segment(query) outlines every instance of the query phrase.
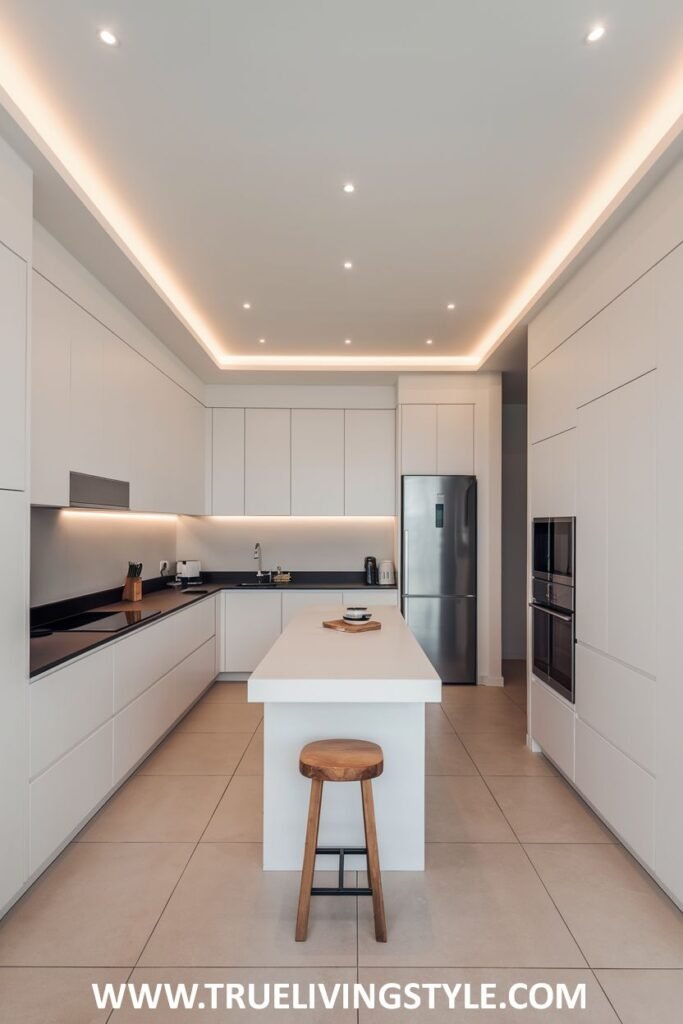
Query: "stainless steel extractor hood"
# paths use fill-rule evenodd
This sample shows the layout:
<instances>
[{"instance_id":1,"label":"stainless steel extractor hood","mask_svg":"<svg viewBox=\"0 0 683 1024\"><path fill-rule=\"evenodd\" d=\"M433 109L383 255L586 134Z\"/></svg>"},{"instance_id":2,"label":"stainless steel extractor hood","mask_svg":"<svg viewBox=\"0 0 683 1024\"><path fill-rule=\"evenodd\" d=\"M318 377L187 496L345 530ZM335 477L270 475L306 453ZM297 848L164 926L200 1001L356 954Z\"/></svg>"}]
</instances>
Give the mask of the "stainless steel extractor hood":
<instances>
[{"instance_id":1,"label":"stainless steel extractor hood","mask_svg":"<svg viewBox=\"0 0 683 1024\"><path fill-rule=\"evenodd\" d=\"M70 507L76 508L95 509L130 510L130 485L128 481L124 481L71 471L69 499Z\"/></svg>"}]
</instances>

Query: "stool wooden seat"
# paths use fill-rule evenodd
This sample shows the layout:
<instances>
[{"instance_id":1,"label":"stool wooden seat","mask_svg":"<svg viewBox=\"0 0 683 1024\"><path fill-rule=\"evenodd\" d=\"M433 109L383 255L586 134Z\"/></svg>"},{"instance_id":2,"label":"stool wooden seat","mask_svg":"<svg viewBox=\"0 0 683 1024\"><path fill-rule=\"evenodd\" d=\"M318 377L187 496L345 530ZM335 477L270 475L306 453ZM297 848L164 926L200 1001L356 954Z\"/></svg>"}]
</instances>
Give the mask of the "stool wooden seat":
<instances>
[{"instance_id":1,"label":"stool wooden seat","mask_svg":"<svg viewBox=\"0 0 683 1024\"><path fill-rule=\"evenodd\" d=\"M296 941L305 941L307 936L311 894L372 895L376 941L387 942L387 936L371 780L383 773L383 753L381 747L371 742L349 739L328 739L307 744L300 753L299 765L301 774L312 779L295 936ZM360 782L366 847L317 847L323 787L324 782ZM334 888L314 888L313 883L316 854L336 854L339 858L339 885ZM369 888L348 888L344 886L344 856L353 854L366 855L369 883Z\"/></svg>"}]
</instances>

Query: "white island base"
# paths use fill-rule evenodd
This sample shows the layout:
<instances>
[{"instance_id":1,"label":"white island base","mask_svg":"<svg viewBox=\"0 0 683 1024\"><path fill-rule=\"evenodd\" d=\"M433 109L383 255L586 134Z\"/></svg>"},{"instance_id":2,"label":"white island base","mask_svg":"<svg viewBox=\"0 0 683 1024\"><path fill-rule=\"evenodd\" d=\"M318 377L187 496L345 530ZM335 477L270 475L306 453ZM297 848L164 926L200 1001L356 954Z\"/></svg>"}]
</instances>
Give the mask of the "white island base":
<instances>
[{"instance_id":1,"label":"white island base","mask_svg":"<svg viewBox=\"0 0 683 1024\"><path fill-rule=\"evenodd\" d=\"M306 609L296 616L249 679L249 701L264 701L264 829L263 866L265 870L301 870L310 784L298 771L300 749L308 742L331 738L365 739L380 744L384 753L384 774L373 782L381 870L424 870L425 816L425 702L439 702L441 682L396 608L378 608L374 616L382 621L382 631L354 635L340 634L322 628L322 619L339 617L340 607ZM319 838L319 846L365 846L359 783L328 783L324 786ZM317 868L337 870L337 857L318 856ZM364 856L346 858L348 869L366 869Z\"/></svg>"}]
</instances>

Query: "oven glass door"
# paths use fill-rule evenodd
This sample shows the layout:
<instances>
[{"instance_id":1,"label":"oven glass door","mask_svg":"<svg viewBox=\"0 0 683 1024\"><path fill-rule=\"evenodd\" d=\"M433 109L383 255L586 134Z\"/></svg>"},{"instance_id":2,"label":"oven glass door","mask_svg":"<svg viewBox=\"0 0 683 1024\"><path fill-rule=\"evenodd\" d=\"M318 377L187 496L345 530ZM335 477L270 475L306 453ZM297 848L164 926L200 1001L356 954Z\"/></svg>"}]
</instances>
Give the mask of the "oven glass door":
<instances>
[{"instance_id":1,"label":"oven glass door","mask_svg":"<svg viewBox=\"0 0 683 1024\"><path fill-rule=\"evenodd\" d=\"M561 613L551 609L532 604L533 660L533 673L568 700L574 703L574 615Z\"/></svg>"},{"instance_id":2,"label":"oven glass door","mask_svg":"<svg viewBox=\"0 0 683 1024\"><path fill-rule=\"evenodd\" d=\"M572 519L557 519L552 522L550 534L549 563L549 573L555 579L560 579L571 582L573 578L574 562L573 542L574 536L574 524Z\"/></svg>"}]
</instances>

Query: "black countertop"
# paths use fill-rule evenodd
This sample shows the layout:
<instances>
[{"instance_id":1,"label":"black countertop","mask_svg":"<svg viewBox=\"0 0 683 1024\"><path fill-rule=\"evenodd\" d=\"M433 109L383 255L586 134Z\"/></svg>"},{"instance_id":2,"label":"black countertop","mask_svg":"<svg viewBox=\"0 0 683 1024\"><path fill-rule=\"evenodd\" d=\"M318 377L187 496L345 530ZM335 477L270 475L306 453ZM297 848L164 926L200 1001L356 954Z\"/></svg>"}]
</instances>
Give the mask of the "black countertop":
<instances>
[{"instance_id":1,"label":"black countertop","mask_svg":"<svg viewBox=\"0 0 683 1024\"><path fill-rule=\"evenodd\" d=\"M143 599L139 602L124 602L120 600L121 587L37 607L31 610L31 628L46 626L51 622L88 610L115 611L142 609L160 612L154 618L114 634L97 632L54 632L47 636L30 638L30 677L36 676L91 650L104 645L199 601L208 599L221 590L244 590L248 592L261 588L265 590L362 590L369 593L375 590L396 590L395 586L366 586L363 572L296 572L291 583L248 587L241 586L246 582L254 582L256 573L234 572L207 572L202 574L202 584L180 588L168 587L168 578L159 578L143 582Z\"/></svg>"}]
</instances>

